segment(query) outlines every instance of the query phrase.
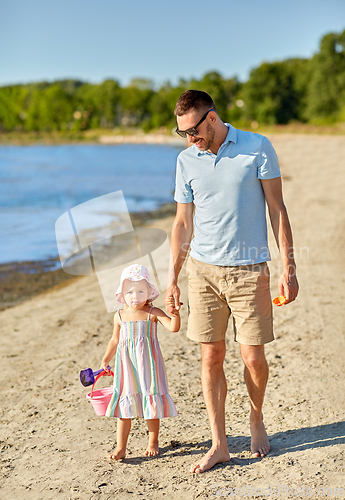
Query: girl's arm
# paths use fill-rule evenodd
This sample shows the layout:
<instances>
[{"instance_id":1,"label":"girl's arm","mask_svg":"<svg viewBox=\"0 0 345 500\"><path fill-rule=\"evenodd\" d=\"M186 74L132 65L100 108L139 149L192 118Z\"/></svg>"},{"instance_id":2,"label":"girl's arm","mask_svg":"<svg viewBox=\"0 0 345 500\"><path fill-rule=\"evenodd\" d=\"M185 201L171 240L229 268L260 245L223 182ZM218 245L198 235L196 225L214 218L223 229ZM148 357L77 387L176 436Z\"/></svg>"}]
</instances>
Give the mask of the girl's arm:
<instances>
[{"instance_id":1,"label":"girl's arm","mask_svg":"<svg viewBox=\"0 0 345 500\"><path fill-rule=\"evenodd\" d=\"M119 341L120 328L120 324L119 319L117 314L115 314L114 319L114 326L112 338L110 340L108 344L106 352L102 360L101 364L101 368L108 372L107 367L114 356L116 352Z\"/></svg>"},{"instance_id":2,"label":"girl's arm","mask_svg":"<svg viewBox=\"0 0 345 500\"><path fill-rule=\"evenodd\" d=\"M175 316L171 318L164 313L161 309L154 307L151 312L164 327L170 331L174 332L178 332L180 328L180 316L178 310L176 315L177 316Z\"/></svg>"}]
</instances>

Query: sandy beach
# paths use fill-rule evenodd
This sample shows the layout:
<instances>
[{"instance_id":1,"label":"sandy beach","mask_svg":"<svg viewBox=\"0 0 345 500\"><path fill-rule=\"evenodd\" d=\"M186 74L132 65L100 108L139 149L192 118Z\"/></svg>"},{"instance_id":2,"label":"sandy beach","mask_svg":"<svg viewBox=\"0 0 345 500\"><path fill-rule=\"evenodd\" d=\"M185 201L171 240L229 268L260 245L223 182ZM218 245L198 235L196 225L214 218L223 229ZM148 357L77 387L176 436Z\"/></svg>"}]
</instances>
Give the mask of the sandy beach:
<instances>
[{"instance_id":1,"label":"sandy beach","mask_svg":"<svg viewBox=\"0 0 345 500\"><path fill-rule=\"evenodd\" d=\"M98 368L112 331L113 316L107 312L96 277L82 277L0 312L0 350L2 373L0 408L1 422L1 460L0 499L18 499L105 499L204 499L229 496L261 498L345 497L345 464L344 373L345 339L344 328L345 268L344 136L270 135L280 159L285 199L293 229L300 293L294 304L274 309L275 340L266 349L270 372L264 408L265 422L273 450L263 459L251 459L248 415L249 407L238 345L233 342L231 324L228 331L225 369L228 385L226 405L226 426L231 460L203 474L194 475L189 472L190 464L200 458L210 446L210 432L200 384L200 347L186 338L187 316L187 279L182 270L180 281L182 296L182 327L179 333L171 333L159 326L159 338L166 365L171 395L179 412L178 417L161 420L160 444L162 453L155 459L142 456L148 439L144 420L134 419L126 460L116 462L106 458L115 446L117 421L96 416L86 397L88 390L79 383L79 370L87 367ZM270 267L272 296L276 296L280 265L274 240L270 232L270 245L273 257ZM173 217L150 222L150 227L160 227L169 234ZM164 309L164 295L154 303ZM111 385L109 379L99 385Z\"/></svg>"}]
</instances>

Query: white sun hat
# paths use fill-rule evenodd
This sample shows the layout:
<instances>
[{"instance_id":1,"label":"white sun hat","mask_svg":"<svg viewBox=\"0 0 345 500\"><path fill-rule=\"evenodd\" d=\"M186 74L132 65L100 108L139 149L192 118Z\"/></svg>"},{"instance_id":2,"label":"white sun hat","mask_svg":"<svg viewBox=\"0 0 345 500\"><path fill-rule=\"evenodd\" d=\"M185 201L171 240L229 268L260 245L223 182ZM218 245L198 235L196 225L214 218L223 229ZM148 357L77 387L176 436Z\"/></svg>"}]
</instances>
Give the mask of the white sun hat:
<instances>
[{"instance_id":1,"label":"white sun hat","mask_svg":"<svg viewBox=\"0 0 345 500\"><path fill-rule=\"evenodd\" d=\"M123 304L125 301L123 297L122 290L124 280L129 280L135 282L146 280L149 286L149 292L150 292L148 300L153 300L158 297L159 293L155 286L150 282L150 276L148 271L146 267L142 265L138 264L134 264L129 266L122 271L120 280L120 284L117 290L115 295L117 301Z\"/></svg>"}]
</instances>

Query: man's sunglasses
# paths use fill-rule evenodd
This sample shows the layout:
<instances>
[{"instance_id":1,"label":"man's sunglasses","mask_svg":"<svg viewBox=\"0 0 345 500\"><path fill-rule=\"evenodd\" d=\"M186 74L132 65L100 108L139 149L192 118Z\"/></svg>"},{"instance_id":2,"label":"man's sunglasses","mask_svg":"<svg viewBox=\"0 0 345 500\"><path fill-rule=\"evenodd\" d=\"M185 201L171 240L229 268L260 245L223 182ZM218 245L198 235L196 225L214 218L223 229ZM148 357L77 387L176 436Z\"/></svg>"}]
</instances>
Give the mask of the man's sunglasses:
<instances>
[{"instance_id":1,"label":"man's sunglasses","mask_svg":"<svg viewBox=\"0 0 345 500\"><path fill-rule=\"evenodd\" d=\"M183 138L187 138L187 134L191 136L196 136L198 135L197 126L198 128L201 124L206 118L209 112L213 111L216 109L212 108L211 109L207 111L201 119L195 126L191 128L186 130L187 131L182 131L177 128L176 128L175 132L180 136Z\"/></svg>"}]
</instances>

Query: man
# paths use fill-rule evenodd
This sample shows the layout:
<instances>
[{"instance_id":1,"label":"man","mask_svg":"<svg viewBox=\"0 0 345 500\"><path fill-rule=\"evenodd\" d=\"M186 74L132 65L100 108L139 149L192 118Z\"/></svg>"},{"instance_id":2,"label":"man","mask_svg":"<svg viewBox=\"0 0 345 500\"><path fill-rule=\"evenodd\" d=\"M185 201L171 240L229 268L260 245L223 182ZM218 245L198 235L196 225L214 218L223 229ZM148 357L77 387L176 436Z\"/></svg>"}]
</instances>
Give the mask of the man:
<instances>
[{"instance_id":1,"label":"man","mask_svg":"<svg viewBox=\"0 0 345 500\"><path fill-rule=\"evenodd\" d=\"M177 285L178 276L190 246L191 250L187 265L188 283L188 338L201 343L202 364L201 369L201 382L212 434L212 447L202 459L191 466L191 472L200 473L230 459L225 433L225 401L227 390L223 366L225 354L225 334L229 318L232 313L236 341L240 344L241 355L244 363L244 376L250 400L251 449L253 457L263 457L269 452L270 447L263 421L262 408L268 376L268 367L263 345L273 340L272 310L267 262L270 258L267 241L266 208L267 202L272 228L282 257L283 270L279 283L280 294L286 296L286 305L296 299L298 291L291 228L283 200L280 172L277 156L268 139L260 135L235 129L220 119L212 99L207 93L190 89L179 97L175 110L178 127L175 131L192 145L178 156L177 165L175 200L177 204L177 211L172 230L171 241L172 259L170 267L170 285L166 293L167 312L174 315L180 307L180 291Z\"/></svg>"}]
</instances>

